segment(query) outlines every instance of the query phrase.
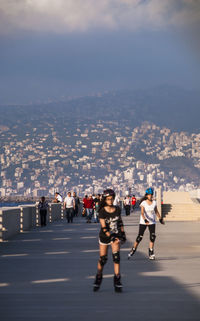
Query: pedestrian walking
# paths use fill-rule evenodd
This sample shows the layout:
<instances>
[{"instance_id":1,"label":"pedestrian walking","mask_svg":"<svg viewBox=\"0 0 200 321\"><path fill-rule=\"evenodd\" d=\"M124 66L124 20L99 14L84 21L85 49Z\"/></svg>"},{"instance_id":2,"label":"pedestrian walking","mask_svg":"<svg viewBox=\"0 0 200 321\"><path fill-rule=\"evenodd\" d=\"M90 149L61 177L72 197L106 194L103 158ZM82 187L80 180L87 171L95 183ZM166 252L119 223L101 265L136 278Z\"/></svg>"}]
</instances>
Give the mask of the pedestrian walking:
<instances>
[{"instance_id":1,"label":"pedestrian walking","mask_svg":"<svg viewBox=\"0 0 200 321\"><path fill-rule=\"evenodd\" d=\"M66 211L66 216L68 223L73 223L74 212L75 208L75 203L74 199L71 195L71 192L68 192L67 195L64 200L64 208Z\"/></svg>"},{"instance_id":2,"label":"pedestrian walking","mask_svg":"<svg viewBox=\"0 0 200 321\"><path fill-rule=\"evenodd\" d=\"M100 203L100 194L98 194L94 199L94 204L95 202L94 209L94 223L98 223L99 222L98 215Z\"/></svg>"},{"instance_id":3,"label":"pedestrian walking","mask_svg":"<svg viewBox=\"0 0 200 321\"><path fill-rule=\"evenodd\" d=\"M114 285L115 291L121 292L122 288L120 272L120 243L126 241L126 237L123 224L121 217L121 211L120 207L113 205L115 194L112 189L108 189L104 191L102 200L100 206L99 214L99 218L101 226L101 229L99 235L99 246L100 256L97 267L97 272L94 283L93 288L94 292L95 291L99 290L103 277L103 268L107 261L108 246L111 245L114 265Z\"/></svg>"},{"instance_id":4,"label":"pedestrian walking","mask_svg":"<svg viewBox=\"0 0 200 321\"><path fill-rule=\"evenodd\" d=\"M82 216L85 217L86 215L86 205L88 197L87 193L82 200L83 208L82 212Z\"/></svg>"},{"instance_id":5,"label":"pedestrian walking","mask_svg":"<svg viewBox=\"0 0 200 321\"><path fill-rule=\"evenodd\" d=\"M164 224L164 220L162 219L160 214L157 208L157 205L155 200L153 200L153 196L154 192L152 188L148 188L145 193L145 196L141 199L140 203L141 211L140 221L139 228L139 232L135 242L129 254L128 255L128 259L135 253L139 244L142 240L145 231L148 225L148 228L150 233L149 254L149 259L151 260L155 260L154 247L154 245L156 237L155 231L156 227L156 216L157 216L161 224Z\"/></svg>"},{"instance_id":6,"label":"pedestrian walking","mask_svg":"<svg viewBox=\"0 0 200 321\"><path fill-rule=\"evenodd\" d=\"M42 195L41 200L38 205L38 207L40 215L41 226L46 226L46 223L47 211L49 207L49 205L44 196L43 197Z\"/></svg>"},{"instance_id":7,"label":"pedestrian walking","mask_svg":"<svg viewBox=\"0 0 200 321\"><path fill-rule=\"evenodd\" d=\"M130 194L126 195L123 201L124 206L125 210L126 216L130 215L131 205L131 197L128 195Z\"/></svg>"},{"instance_id":8,"label":"pedestrian walking","mask_svg":"<svg viewBox=\"0 0 200 321\"><path fill-rule=\"evenodd\" d=\"M94 208L95 204L91 193L87 199L86 198L85 204L87 219L86 223L87 221L87 223L91 223L92 217L94 212Z\"/></svg>"},{"instance_id":9,"label":"pedestrian walking","mask_svg":"<svg viewBox=\"0 0 200 321\"><path fill-rule=\"evenodd\" d=\"M136 200L137 202L135 195L133 195L131 199L132 209L134 211L136 204Z\"/></svg>"},{"instance_id":10,"label":"pedestrian walking","mask_svg":"<svg viewBox=\"0 0 200 321\"><path fill-rule=\"evenodd\" d=\"M114 206L120 206L120 199L118 195L116 195L113 203Z\"/></svg>"},{"instance_id":11,"label":"pedestrian walking","mask_svg":"<svg viewBox=\"0 0 200 321\"><path fill-rule=\"evenodd\" d=\"M80 200L78 196L77 196L75 192L73 192L73 196L75 203L75 205L74 216L78 216L79 210Z\"/></svg>"}]
</instances>

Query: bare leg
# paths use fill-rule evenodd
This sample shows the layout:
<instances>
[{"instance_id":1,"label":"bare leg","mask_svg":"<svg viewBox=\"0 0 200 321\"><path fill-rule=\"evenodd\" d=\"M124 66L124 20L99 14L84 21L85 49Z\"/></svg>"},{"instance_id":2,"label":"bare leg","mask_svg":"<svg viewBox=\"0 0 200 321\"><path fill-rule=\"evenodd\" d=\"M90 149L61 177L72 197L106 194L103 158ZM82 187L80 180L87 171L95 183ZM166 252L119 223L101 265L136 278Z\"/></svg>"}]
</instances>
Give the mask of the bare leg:
<instances>
[{"instance_id":1,"label":"bare leg","mask_svg":"<svg viewBox=\"0 0 200 321\"><path fill-rule=\"evenodd\" d=\"M120 241L118 240L114 241L116 242L111 243L112 251L112 253L115 253L120 251ZM118 263L114 263L114 271L115 275L119 275L120 273L120 264Z\"/></svg>"},{"instance_id":2,"label":"bare leg","mask_svg":"<svg viewBox=\"0 0 200 321\"><path fill-rule=\"evenodd\" d=\"M133 248L136 250L139 244L139 243L135 241L133 245Z\"/></svg>"},{"instance_id":3,"label":"bare leg","mask_svg":"<svg viewBox=\"0 0 200 321\"><path fill-rule=\"evenodd\" d=\"M150 240L149 247L150 249L154 249L154 242L151 242Z\"/></svg>"},{"instance_id":4,"label":"bare leg","mask_svg":"<svg viewBox=\"0 0 200 321\"><path fill-rule=\"evenodd\" d=\"M108 245L104 245L100 244L99 247L100 253L100 257L102 256L106 256L108 251ZM97 273L100 274L102 274L103 270L103 266L101 265L99 261L98 262L97 269Z\"/></svg>"}]
</instances>

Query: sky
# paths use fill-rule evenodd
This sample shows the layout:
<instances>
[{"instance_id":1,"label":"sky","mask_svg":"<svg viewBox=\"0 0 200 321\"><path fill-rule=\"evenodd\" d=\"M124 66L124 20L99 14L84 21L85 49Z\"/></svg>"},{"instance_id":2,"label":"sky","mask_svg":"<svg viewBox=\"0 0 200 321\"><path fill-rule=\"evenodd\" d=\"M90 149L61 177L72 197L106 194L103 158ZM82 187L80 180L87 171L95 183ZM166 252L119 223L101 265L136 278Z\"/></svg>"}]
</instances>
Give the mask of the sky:
<instances>
[{"instance_id":1,"label":"sky","mask_svg":"<svg viewBox=\"0 0 200 321\"><path fill-rule=\"evenodd\" d=\"M78 96L113 90L126 89L149 88L164 84L196 90L200 89L200 0L62 0L0 0L0 104L20 104L65 99L71 96Z\"/></svg>"}]
</instances>

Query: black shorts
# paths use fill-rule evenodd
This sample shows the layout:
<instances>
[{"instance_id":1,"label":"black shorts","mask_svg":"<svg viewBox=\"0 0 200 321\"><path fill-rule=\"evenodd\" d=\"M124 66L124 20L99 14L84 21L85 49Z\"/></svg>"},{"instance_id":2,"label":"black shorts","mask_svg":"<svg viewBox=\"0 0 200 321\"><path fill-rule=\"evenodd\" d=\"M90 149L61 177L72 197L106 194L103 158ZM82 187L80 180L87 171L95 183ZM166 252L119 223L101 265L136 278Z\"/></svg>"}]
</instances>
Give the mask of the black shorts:
<instances>
[{"instance_id":1,"label":"black shorts","mask_svg":"<svg viewBox=\"0 0 200 321\"><path fill-rule=\"evenodd\" d=\"M143 225L145 224L139 224L139 232L138 234L142 236L143 236L146 229L148 227L150 233L155 233L155 230L156 224L146 225L147 224Z\"/></svg>"},{"instance_id":2,"label":"black shorts","mask_svg":"<svg viewBox=\"0 0 200 321\"><path fill-rule=\"evenodd\" d=\"M99 244L106 245L110 245L111 244L110 237L106 236L105 234L100 232L99 235Z\"/></svg>"}]
</instances>

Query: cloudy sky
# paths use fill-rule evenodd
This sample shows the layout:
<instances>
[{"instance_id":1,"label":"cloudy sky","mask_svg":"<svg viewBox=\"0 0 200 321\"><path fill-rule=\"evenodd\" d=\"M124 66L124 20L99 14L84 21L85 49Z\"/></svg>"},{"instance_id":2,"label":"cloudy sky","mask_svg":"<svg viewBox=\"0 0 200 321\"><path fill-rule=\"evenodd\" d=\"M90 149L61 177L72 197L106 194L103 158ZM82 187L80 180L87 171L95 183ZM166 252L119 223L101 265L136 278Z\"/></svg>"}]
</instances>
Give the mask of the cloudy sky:
<instances>
[{"instance_id":1,"label":"cloudy sky","mask_svg":"<svg viewBox=\"0 0 200 321\"><path fill-rule=\"evenodd\" d=\"M0 0L0 104L9 103L21 103L59 99L63 97L83 95L109 90L152 87L162 84L174 85L192 89L200 90L200 0L194 0L36 0Z\"/></svg>"}]
</instances>

